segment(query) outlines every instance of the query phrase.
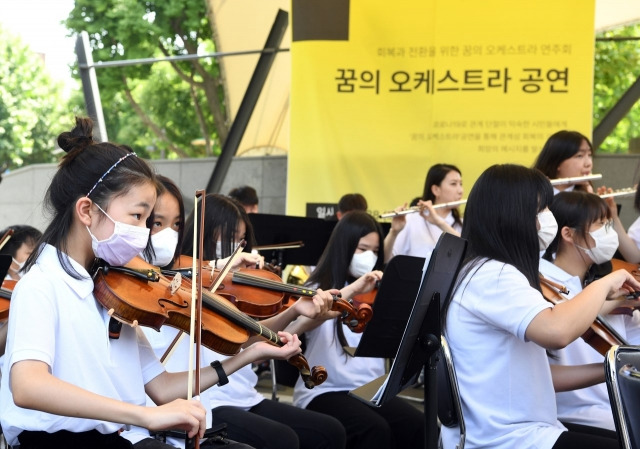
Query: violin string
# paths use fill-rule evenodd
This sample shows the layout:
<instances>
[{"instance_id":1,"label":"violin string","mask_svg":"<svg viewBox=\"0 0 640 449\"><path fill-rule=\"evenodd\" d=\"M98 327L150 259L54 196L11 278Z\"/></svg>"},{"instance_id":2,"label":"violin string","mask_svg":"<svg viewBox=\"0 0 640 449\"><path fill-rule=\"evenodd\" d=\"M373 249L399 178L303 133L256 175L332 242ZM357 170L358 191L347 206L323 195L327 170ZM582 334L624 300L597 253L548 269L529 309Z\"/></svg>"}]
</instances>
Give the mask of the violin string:
<instances>
[{"instance_id":1,"label":"violin string","mask_svg":"<svg viewBox=\"0 0 640 449\"><path fill-rule=\"evenodd\" d=\"M271 330L261 325L256 321L236 309L228 302L224 300L220 300L214 296L213 297L207 293L203 292L204 303L212 307L222 315L231 320L236 322L236 324L243 325L250 330L259 335L277 344L282 346L283 343L277 334ZM221 308L215 307L220 306Z\"/></svg>"},{"instance_id":2,"label":"violin string","mask_svg":"<svg viewBox=\"0 0 640 449\"><path fill-rule=\"evenodd\" d=\"M306 288L302 289L298 286L294 286L281 282L262 278L241 273L233 273L233 279L241 281L248 285L259 287L271 287L275 290L288 293L306 295L311 296L315 295L316 291L311 289Z\"/></svg>"}]
</instances>

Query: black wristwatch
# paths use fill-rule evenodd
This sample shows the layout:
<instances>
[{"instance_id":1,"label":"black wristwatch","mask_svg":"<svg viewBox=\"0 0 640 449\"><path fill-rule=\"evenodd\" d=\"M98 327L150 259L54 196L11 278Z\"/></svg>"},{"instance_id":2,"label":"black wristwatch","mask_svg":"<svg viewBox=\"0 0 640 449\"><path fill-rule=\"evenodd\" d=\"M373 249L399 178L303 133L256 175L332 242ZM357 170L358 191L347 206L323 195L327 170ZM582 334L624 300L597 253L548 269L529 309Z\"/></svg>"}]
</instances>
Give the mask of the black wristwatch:
<instances>
[{"instance_id":1,"label":"black wristwatch","mask_svg":"<svg viewBox=\"0 0 640 449\"><path fill-rule=\"evenodd\" d=\"M216 371L219 380L217 384L220 387L227 384L229 381L227 376L220 362L221 361L216 360L210 363L211 367Z\"/></svg>"}]
</instances>

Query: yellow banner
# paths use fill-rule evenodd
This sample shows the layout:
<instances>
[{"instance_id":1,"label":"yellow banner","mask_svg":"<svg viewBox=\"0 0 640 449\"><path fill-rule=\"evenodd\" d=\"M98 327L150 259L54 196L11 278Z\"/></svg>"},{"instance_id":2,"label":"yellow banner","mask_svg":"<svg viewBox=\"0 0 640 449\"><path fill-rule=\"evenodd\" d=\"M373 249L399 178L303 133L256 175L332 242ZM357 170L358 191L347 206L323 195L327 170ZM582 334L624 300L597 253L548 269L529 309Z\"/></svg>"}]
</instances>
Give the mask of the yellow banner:
<instances>
[{"instance_id":1,"label":"yellow banner","mask_svg":"<svg viewBox=\"0 0 640 449\"><path fill-rule=\"evenodd\" d=\"M367 198L372 214L387 210L421 195L427 168L436 163L451 163L461 168L466 193L483 170L494 163L518 163L531 166L548 135L564 128L591 135L594 40L594 0L516 2L505 0L405 0L397 2L378 0L328 0L324 2L292 1L293 33L292 56L291 127L287 195L287 214L304 215L306 203L336 202L344 193L359 192Z\"/></svg>"}]
</instances>

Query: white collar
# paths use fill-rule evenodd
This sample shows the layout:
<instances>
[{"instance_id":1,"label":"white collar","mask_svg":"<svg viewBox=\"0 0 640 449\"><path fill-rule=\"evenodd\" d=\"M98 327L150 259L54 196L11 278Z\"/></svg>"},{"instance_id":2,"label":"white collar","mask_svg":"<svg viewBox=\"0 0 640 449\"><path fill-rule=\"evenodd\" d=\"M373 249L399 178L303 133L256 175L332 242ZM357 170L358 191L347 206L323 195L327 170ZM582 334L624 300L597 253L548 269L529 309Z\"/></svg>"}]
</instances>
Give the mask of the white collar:
<instances>
[{"instance_id":1,"label":"white collar","mask_svg":"<svg viewBox=\"0 0 640 449\"><path fill-rule=\"evenodd\" d=\"M82 276L82 279L76 279L65 272L58 258L58 250L50 244L44 244L36 262L41 270L47 272L61 272L60 279L64 281L79 297L84 298L88 296L92 293L94 286L93 281L89 274L84 267L64 253L61 253L63 258L65 258L77 273Z\"/></svg>"}]
</instances>

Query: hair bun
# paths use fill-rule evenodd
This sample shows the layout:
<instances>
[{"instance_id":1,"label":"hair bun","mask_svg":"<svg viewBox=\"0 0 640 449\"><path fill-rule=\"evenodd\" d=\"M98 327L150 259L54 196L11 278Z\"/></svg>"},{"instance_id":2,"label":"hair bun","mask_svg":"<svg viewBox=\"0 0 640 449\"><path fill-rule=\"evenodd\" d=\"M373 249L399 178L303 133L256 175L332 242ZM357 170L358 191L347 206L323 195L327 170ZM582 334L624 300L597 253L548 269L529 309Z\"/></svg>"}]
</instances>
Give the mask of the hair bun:
<instances>
[{"instance_id":1,"label":"hair bun","mask_svg":"<svg viewBox=\"0 0 640 449\"><path fill-rule=\"evenodd\" d=\"M59 135L57 141L60 148L67 153L77 150L79 151L94 143L92 135L93 124L92 120L88 118L76 117L76 126L69 132L64 132Z\"/></svg>"}]
</instances>

